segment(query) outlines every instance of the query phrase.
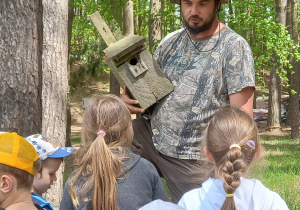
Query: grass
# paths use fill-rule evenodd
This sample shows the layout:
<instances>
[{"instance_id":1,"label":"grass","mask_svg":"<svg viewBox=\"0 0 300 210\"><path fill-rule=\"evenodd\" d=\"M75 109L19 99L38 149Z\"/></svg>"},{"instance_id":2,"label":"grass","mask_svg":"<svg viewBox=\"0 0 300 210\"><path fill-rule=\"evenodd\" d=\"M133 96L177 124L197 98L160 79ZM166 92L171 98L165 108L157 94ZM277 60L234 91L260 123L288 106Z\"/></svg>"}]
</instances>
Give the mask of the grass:
<instances>
[{"instance_id":1,"label":"grass","mask_svg":"<svg viewBox=\"0 0 300 210\"><path fill-rule=\"evenodd\" d=\"M72 135L71 139L73 147L74 146L79 145L81 142L81 134L75 134L77 135Z\"/></svg>"},{"instance_id":2,"label":"grass","mask_svg":"<svg viewBox=\"0 0 300 210\"><path fill-rule=\"evenodd\" d=\"M273 191L277 192L286 202L290 210L300 210L300 143L299 139L297 140L291 140L289 135L281 137L261 137L261 143L265 149L265 156L255 163L252 166L249 173L249 178L254 178L258 179L267 187ZM72 135L72 144L76 145L80 144L80 135ZM64 183L69 176L70 171L65 171L64 176ZM163 183L166 189L169 196L170 197L169 191L165 181L162 177Z\"/></svg>"},{"instance_id":3,"label":"grass","mask_svg":"<svg viewBox=\"0 0 300 210\"><path fill-rule=\"evenodd\" d=\"M300 210L300 166L300 140L291 140L289 135L281 137L262 137L261 142L264 147L266 151L264 157L256 163L253 164L250 170L250 177L256 178L260 180L264 185L273 191L277 192L286 202L290 210Z\"/></svg>"}]
</instances>

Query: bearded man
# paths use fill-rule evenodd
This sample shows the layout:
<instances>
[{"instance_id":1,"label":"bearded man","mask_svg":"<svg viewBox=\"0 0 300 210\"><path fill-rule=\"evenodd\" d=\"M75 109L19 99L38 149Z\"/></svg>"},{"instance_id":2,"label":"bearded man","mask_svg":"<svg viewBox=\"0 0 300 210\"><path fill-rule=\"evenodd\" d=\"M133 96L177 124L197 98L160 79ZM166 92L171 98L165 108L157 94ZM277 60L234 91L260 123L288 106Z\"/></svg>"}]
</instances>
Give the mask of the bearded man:
<instances>
[{"instance_id":1,"label":"bearded man","mask_svg":"<svg viewBox=\"0 0 300 210\"><path fill-rule=\"evenodd\" d=\"M142 117L133 121L134 136L133 143L143 157L151 161L156 167L159 172L166 180L173 202L177 203L184 193L201 185L210 175L211 166L206 160L201 150L202 134L216 111L222 106L229 104L245 110L249 115L253 117L253 102L255 83L254 63L251 50L246 40L217 19L222 2L218 0L172 0L180 5L182 18L185 27L169 34L163 39L155 51L154 56L164 73L172 83L175 90L157 103L149 119ZM121 96L131 113L140 113L145 111L135 106L138 102L130 97L129 90L125 87Z\"/></svg>"}]
</instances>

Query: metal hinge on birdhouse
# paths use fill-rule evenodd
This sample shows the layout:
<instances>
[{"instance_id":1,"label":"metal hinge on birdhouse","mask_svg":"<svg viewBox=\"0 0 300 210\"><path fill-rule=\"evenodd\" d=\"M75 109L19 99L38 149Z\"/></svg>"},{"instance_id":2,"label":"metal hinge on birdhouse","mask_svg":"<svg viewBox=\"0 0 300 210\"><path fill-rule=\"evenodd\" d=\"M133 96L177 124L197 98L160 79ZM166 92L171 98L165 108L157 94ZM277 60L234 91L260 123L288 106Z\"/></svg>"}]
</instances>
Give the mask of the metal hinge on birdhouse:
<instances>
[{"instance_id":1,"label":"metal hinge on birdhouse","mask_svg":"<svg viewBox=\"0 0 300 210\"><path fill-rule=\"evenodd\" d=\"M104 51L106 61L112 72L121 86L127 86L130 91L132 96L137 100L138 100L141 108L146 109L168 94L173 91L173 86L163 73L159 66L153 58L150 52L146 48L146 38L141 36L133 35L129 35L118 41L117 41L100 15L98 11L89 16L100 34L108 46Z\"/></svg>"}]
</instances>

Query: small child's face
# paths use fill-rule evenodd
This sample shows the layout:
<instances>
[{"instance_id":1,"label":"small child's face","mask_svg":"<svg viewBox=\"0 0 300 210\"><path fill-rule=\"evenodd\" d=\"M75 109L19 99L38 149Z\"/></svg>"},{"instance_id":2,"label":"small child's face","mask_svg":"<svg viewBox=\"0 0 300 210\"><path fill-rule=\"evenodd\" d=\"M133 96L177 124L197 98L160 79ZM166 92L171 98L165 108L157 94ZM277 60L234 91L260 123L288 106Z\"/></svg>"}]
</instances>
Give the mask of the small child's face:
<instances>
[{"instance_id":1,"label":"small child's face","mask_svg":"<svg viewBox=\"0 0 300 210\"><path fill-rule=\"evenodd\" d=\"M58 158L59 159L53 158L46 158L42 163L42 172L37 174L34 178L33 186L34 192L40 195L44 193L49 189L50 189L53 182L57 180L56 173L56 172L59 168L62 161L62 159Z\"/></svg>"}]
</instances>

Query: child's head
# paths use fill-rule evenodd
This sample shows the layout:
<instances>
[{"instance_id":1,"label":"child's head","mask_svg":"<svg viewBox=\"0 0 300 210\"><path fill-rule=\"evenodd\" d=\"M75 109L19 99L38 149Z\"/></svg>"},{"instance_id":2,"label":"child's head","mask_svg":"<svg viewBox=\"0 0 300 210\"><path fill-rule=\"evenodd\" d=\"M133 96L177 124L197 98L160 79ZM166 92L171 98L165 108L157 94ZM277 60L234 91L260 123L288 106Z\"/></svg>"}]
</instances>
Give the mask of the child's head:
<instances>
[{"instance_id":1,"label":"child's head","mask_svg":"<svg viewBox=\"0 0 300 210\"><path fill-rule=\"evenodd\" d=\"M30 136L26 137L26 139L29 143L33 145L37 152L42 162L42 167L37 173L34 178L33 187L33 191L38 194L45 193L51 186L56 179L56 172L59 168L63 158L71 154L74 149L73 147L69 147L63 148L59 147L55 144L40 134L35 134Z\"/></svg>"},{"instance_id":2,"label":"child's head","mask_svg":"<svg viewBox=\"0 0 300 210\"><path fill-rule=\"evenodd\" d=\"M86 142L93 141L99 136L102 131L106 134L101 136L103 136L106 144L120 144L126 146L130 146L132 139L132 127L131 116L125 104L121 100L121 99L113 95L108 94L108 95L99 96L95 96L91 98L88 104L84 113L83 124L82 128L83 130L82 135L82 139Z\"/></svg>"},{"instance_id":3,"label":"child's head","mask_svg":"<svg viewBox=\"0 0 300 210\"><path fill-rule=\"evenodd\" d=\"M78 167L73 176L71 176L69 183L71 199L76 207L80 204L76 195L79 195L79 199L91 199L93 204L93 208L97 210L100 205L104 209L115 209L116 204L117 190L116 180L119 176L121 171L122 159L125 155L125 149L131 145L133 135L131 117L130 113L121 99L116 96L108 94L109 95L95 96L90 99L84 113L82 132L82 138L87 145L79 150L76 155L75 164ZM83 176L86 180L82 185L76 187L77 191L75 194L75 187L74 186L79 176ZM91 189L93 192L92 198L86 196Z\"/></svg>"},{"instance_id":4,"label":"child's head","mask_svg":"<svg viewBox=\"0 0 300 210\"><path fill-rule=\"evenodd\" d=\"M19 190L23 189L30 192L32 187L34 176L40 167L40 160L34 147L30 144L22 137L15 133L1 133L0 136L0 184L1 190L0 203L2 203L7 197L11 196L14 190Z\"/></svg>"},{"instance_id":5,"label":"child's head","mask_svg":"<svg viewBox=\"0 0 300 210\"><path fill-rule=\"evenodd\" d=\"M205 153L209 161L213 161L216 167L216 175L220 177L224 182L224 187L226 194L226 199L221 209L235 209L233 194L240 184L240 178L247 170L254 157L260 153L260 146L258 142L258 132L257 127L253 119L245 112L239 109L228 105L228 106L223 107L216 113L206 129L204 136Z\"/></svg>"}]
</instances>

